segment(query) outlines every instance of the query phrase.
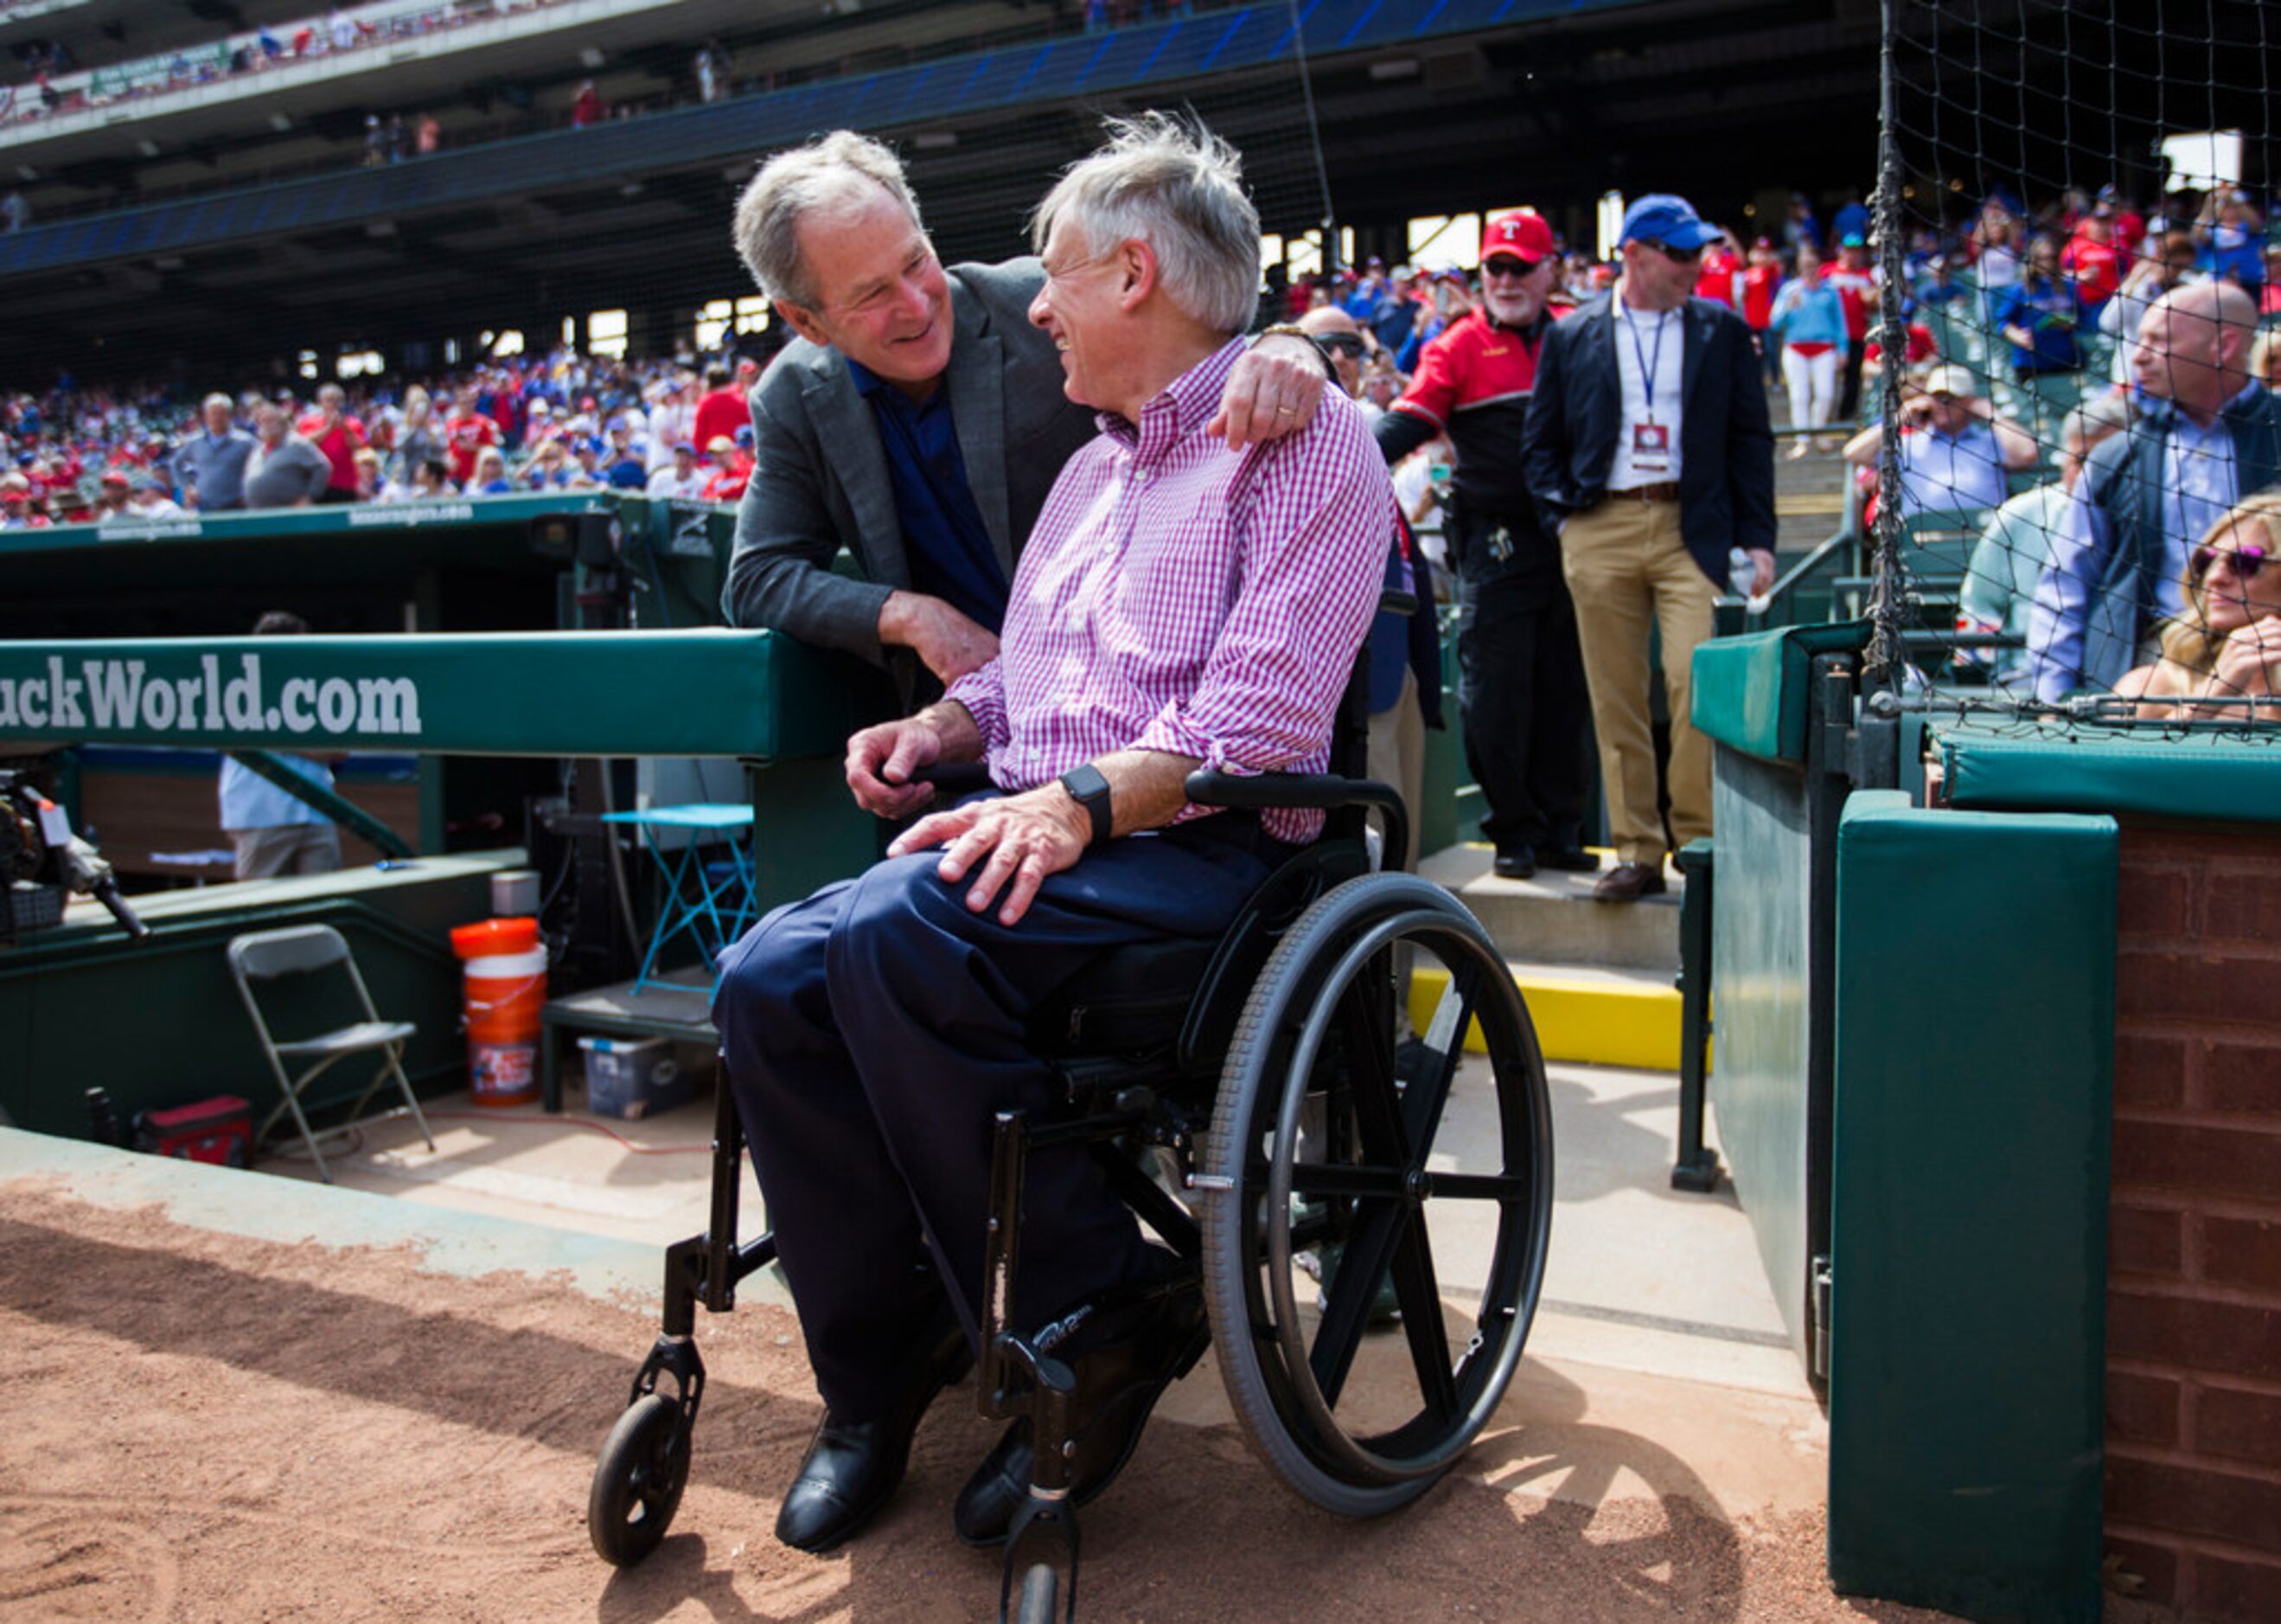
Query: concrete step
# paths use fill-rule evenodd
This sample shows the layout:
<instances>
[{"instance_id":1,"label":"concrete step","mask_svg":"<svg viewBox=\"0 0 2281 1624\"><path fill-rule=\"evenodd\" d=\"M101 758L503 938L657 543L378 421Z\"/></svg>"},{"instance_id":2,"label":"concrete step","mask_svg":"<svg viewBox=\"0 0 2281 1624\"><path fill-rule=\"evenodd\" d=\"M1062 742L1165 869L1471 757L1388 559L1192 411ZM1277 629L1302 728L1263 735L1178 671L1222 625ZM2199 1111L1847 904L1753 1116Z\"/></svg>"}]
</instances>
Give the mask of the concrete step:
<instances>
[{"instance_id":1,"label":"concrete step","mask_svg":"<svg viewBox=\"0 0 2281 1624\"><path fill-rule=\"evenodd\" d=\"M1681 1053L1681 1000L1669 971L1508 961L1547 1061L1676 1071ZM1416 1031L1425 1032L1449 981L1446 971L1421 963L1412 976L1410 1017ZM1469 1025L1465 1041L1468 1052L1486 1052L1477 1025Z\"/></svg>"},{"instance_id":2,"label":"concrete step","mask_svg":"<svg viewBox=\"0 0 2281 1624\"><path fill-rule=\"evenodd\" d=\"M1506 957L1543 964L1656 971L1668 983L1679 968L1679 880L1675 869L1666 868L1667 894L1623 905L1593 902L1589 893L1597 875L1542 871L1531 880L1504 880L1492 874L1493 848L1482 843L1446 847L1421 860L1419 872L1456 893L1485 924Z\"/></svg>"}]
</instances>

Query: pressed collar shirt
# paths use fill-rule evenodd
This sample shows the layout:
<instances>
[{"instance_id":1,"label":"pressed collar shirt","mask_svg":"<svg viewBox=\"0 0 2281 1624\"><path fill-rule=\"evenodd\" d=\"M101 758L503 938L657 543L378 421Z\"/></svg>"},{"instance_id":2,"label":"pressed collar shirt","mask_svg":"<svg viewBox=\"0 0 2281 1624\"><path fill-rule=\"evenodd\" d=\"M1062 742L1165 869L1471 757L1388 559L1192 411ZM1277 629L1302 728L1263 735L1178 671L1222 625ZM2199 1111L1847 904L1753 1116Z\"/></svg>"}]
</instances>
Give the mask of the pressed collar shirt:
<instances>
[{"instance_id":1,"label":"pressed collar shirt","mask_svg":"<svg viewBox=\"0 0 2281 1624\"><path fill-rule=\"evenodd\" d=\"M2008 497L2008 478L1999 444L1991 425L1976 419L1952 436L1927 427L1900 435L1899 460L1904 516L1928 512L1991 510L2002 506Z\"/></svg>"},{"instance_id":2,"label":"pressed collar shirt","mask_svg":"<svg viewBox=\"0 0 2281 1624\"><path fill-rule=\"evenodd\" d=\"M2173 540L2173 559L2178 565L2165 582L2164 609L2174 614L2183 607L2183 589L2177 579L2185 553L2238 501L2238 477L2231 427L2224 414L2251 391L2247 386L2204 429L2173 406L2169 406L2169 429L2166 445L2162 498L2164 533Z\"/></svg>"},{"instance_id":3,"label":"pressed collar shirt","mask_svg":"<svg viewBox=\"0 0 2281 1624\"><path fill-rule=\"evenodd\" d=\"M1359 414L1343 397L1327 393L1309 427L1274 443L1233 451L1205 430L1243 344L1233 341L1180 376L1143 407L1137 423L1103 414L1101 436L1079 451L1059 476L1017 568L999 657L952 684L947 693L975 717L994 783L1010 793L1030 789L1103 755L1125 749L1165 752L1232 773L1325 769L1335 714L1380 592L1396 509L1384 461ZM1321 813L1293 810L1264 814L1266 832L1287 842L1311 839L1321 828Z\"/></svg>"},{"instance_id":4,"label":"pressed collar shirt","mask_svg":"<svg viewBox=\"0 0 2281 1624\"><path fill-rule=\"evenodd\" d=\"M1620 290L1612 296L1611 304L1622 408L1615 453L1606 484L1611 491L1679 481L1682 474L1681 442L1682 398L1686 315L1685 306L1660 313L1632 311L1623 304ZM1651 421L1666 428L1667 468L1643 472L1634 466L1634 426Z\"/></svg>"}]
</instances>

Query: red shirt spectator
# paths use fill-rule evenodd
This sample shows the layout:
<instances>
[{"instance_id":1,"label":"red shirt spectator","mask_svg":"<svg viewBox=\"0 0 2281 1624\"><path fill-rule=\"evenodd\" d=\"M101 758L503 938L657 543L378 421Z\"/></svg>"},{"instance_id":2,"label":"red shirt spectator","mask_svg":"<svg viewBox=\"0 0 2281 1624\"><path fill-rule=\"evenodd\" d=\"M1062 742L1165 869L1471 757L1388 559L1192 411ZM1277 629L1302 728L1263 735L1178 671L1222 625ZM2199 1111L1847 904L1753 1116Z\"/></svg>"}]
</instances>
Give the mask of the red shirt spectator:
<instances>
[{"instance_id":1,"label":"red shirt spectator","mask_svg":"<svg viewBox=\"0 0 2281 1624\"><path fill-rule=\"evenodd\" d=\"M700 499L709 502L733 503L740 500L754 465L752 456L724 436L706 443L713 467L701 492Z\"/></svg>"},{"instance_id":2,"label":"red shirt spectator","mask_svg":"<svg viewBox=\"0 0 2281 1624\"><path fill-rule=\"evenodd\" d=\"M327 384L319 391L317 408L303 418L296 427L296 431L316 445L332 468L328 485L329 491L354 492L358 486L355 454L369 443L360 420L342 411L344 394L337 385Z\"/></svg>"},{"instance_id":3,"label":"red shirt spectator","mask_svg":"<svg viewBox=\"0 0 2281 1624\"><path fill-rule=\"evenodd\" d=\"M1695 296L1716 302L1731 309L1736 305L1736 278L1743 268L1741 260L1724 244L1715 244L1704 255Z\"/></svg>"},{"instance_id":4,"label":"red shirt spectator","mask_svg":"<svg viewBox=\"0 0 2281 1624\"><path fill-rule=\"evenodd\" d=\"M737 431L750 425L748 399L735 388L726 368L714 367L708 369L705 377L708 391L697 406L691 439L697 446L709 448L716 439L726 438L733 442Z\"/></svg>"},{"instance_id":5,"label":"red shirt spectator","mask_svg":"<svg viewBox=\"0 0 2281 1624\"><path fill-rule=\"evenodd\" d=\"M493 418L475 411L471 395L464 395L445 425L452 483L463 486L472 478L476 460L483 449L500 445L499 430Z\"/></svg>"},{"instance_id":6,"label":"red shirt spectator","mask_svg":"<svg viewBox=\"0 0 2281 1624\"><path fill-rule=\"evenodd\" d=\"M571 112L572 128L584 128L599 122L603 113L602 102L594 82L590 80L583 83L576 96Z\"/></svg>"},{"instance_id":7,"label":"red shirt spectator","mask_svg":"<svg viewBox=\"0 0 2281 1624\"><path fill-rule=\"evenodd\" d=\"M1937 350L1937 343L1930 330L1920 323L1911 322L1906 325L1906 365L1913 367L1932 359ZM1869 340L1865 353L1865 365L1878 365L1882 363L1882 345L1874 335Z\"/></svg>"},{"instance_id":8,"label":"red shirt spectator","mask_svg":"<svg viewBox=\"0 0 2281 1624\"><path fill-rule=\"evenodd\" d=\"M1849 244L1838 260L1824 267L1823 281L1839 292L1849 337L1858 349L1868 332L1868 296L1876 286L1875 268L1866 263L1866 252ZM1856 263L1857 254L1863 262Z\"/></svg>"},{"instance_id":9,"label":"red shirt spectator","mask_svg":"<svg viewBox=\"0 0 2281 1624\"><path fill-rule=\"evenodd\" d=\"M2111 229L2101 217L2088 216L2061 252L2061 267L2073 278L2087 319L2116 293L2120 284L2119 255L2112 242L2106 239Z\"/></svg>"},{"instance_id":10,"label":"red shirt spectator","mask_svg":"<svg viewBox=\"0 0 2281 1624\"><path fill-rule=\"evenodd\" d=\"M1754 261L1743 274L1742 312L1747 323L1755 332L1765 333L1771 325L1772 305L1783 278L1781 264L1770 257L1762 263Z\"/></svg>"}]
</instances>

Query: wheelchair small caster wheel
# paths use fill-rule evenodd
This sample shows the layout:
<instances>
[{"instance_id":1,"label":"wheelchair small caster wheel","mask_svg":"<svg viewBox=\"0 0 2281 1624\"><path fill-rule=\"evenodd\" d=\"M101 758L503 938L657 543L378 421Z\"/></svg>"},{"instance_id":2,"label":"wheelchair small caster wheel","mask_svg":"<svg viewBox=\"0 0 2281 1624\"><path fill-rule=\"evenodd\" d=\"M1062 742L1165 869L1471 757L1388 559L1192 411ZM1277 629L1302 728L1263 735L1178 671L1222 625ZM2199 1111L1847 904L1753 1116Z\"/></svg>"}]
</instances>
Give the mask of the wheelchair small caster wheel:
<instances>
[{"instance_id":1,"label":"wheelchair small caster wheel","mask_svg":"<svg viewBox=\"0 0 2281 1624\"><path fill-rule=\"evenodd\" d=\"M1057 1617L1058 1578L1056 1570L1050 1564L1040 1563L1030 1566L1023 1579L1016 1616L1017 1624L1055 1624Z\"/></svg>"},{"instance_id":2,"label":"wheelchair small caster wheel","mask_svg":"<svg viewBox=\"0 0 2281 1624\"><path fill-rule=\"evenodd\" d=\"M622 1567L638 1564L656 1548L674 1517L687 1479L690 1457L690 1429L678 1404L663 1395L653 1392L641 1396L622 1413L602 1445L590 1491L589 1531L596 1552L606 1561Z\"/></svg>"}]
</instances>

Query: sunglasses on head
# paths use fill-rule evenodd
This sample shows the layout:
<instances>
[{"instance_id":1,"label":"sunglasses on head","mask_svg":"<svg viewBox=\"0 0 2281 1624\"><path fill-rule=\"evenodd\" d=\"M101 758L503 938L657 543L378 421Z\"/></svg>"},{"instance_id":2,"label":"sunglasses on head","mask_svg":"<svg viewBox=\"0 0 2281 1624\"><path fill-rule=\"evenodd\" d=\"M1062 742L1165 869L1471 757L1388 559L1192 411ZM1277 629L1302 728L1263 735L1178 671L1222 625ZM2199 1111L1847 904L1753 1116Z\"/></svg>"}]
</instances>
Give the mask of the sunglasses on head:
<instances>
[{"instance_id":1,"label":"sunglasses on head","mask_svg":"<svg viewBox=\"0 0 2281 1624\"><path fill-rule=\"evenodd\" d=\"M1344 333L1330 333L1316 336L1316 343L1323 349L1359 360L1365 352L1365 346L1361 337L1356 335Z\"/></svg>"},{"instance_id":2,"label":"sunglasses on head","mask_svg":"<svg viewBox=\"0 0 2281 1624\"><path fill-rule=\"evenodd\" d=\"M2234 576L2245 582L2254 578L2267 561L2264 547L2250 545L2230 550L2222 550L2207 545L2198 546L2191 556L2191 571L2198 580L2205 576L2214 561L2222 553L2231 559Z\"/></svg>"},{"instance_id":3,"label":"sunglasses on head","mask_svg":"<svg viewBox=\"0 0 2281 1624\"><path fill-rule=\"evenodd\" d=\"M1483 267L1485 275L1509 275L1524 277L1533 274L1543 261L1510 254L1500 254L1485 262Z\"/></svg>"}]
</instances>

